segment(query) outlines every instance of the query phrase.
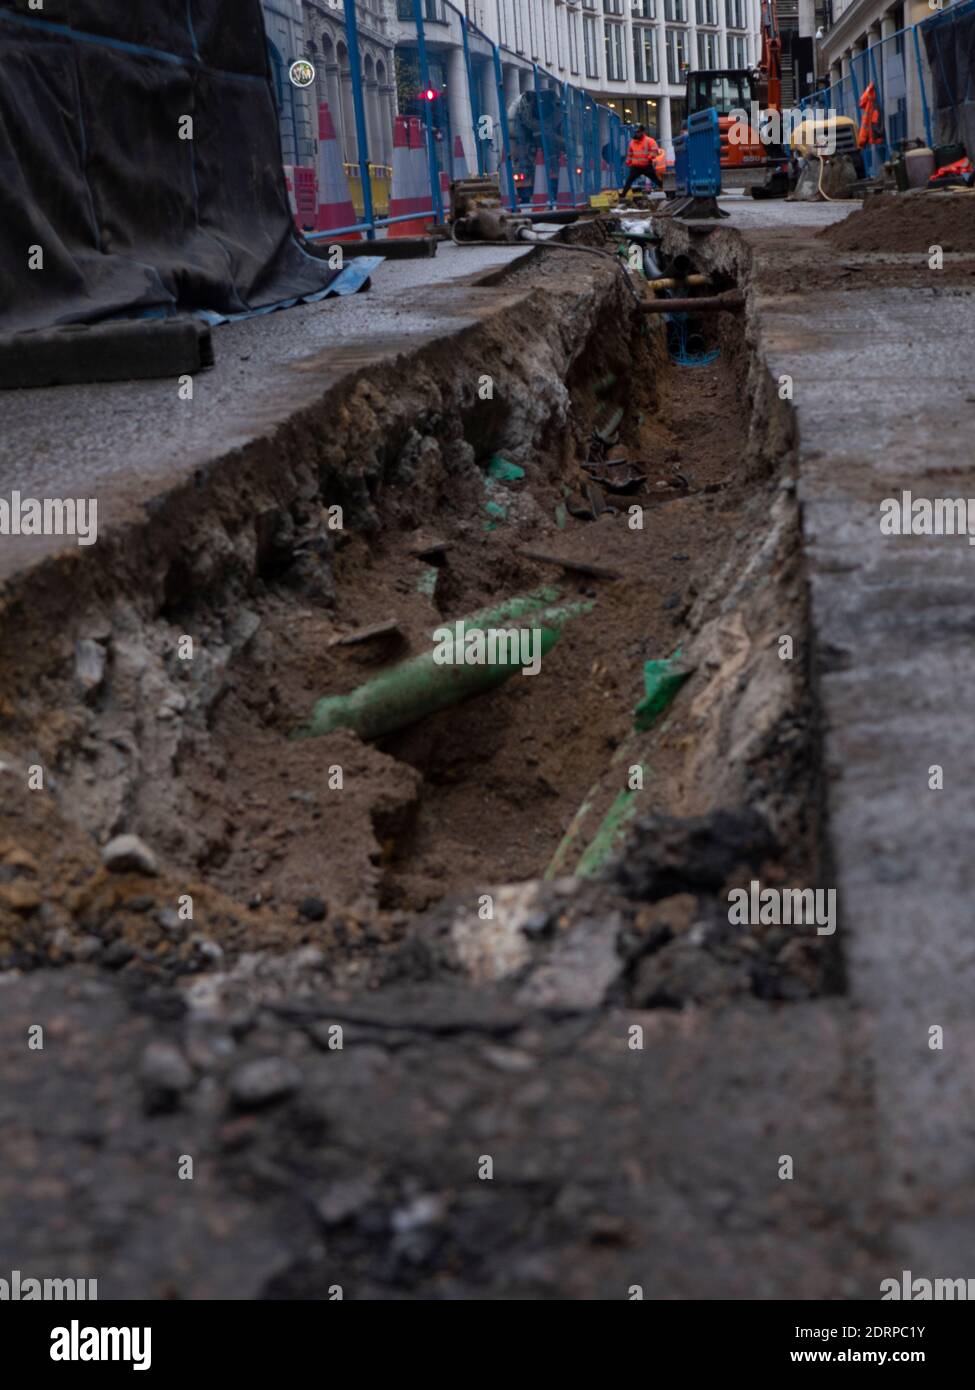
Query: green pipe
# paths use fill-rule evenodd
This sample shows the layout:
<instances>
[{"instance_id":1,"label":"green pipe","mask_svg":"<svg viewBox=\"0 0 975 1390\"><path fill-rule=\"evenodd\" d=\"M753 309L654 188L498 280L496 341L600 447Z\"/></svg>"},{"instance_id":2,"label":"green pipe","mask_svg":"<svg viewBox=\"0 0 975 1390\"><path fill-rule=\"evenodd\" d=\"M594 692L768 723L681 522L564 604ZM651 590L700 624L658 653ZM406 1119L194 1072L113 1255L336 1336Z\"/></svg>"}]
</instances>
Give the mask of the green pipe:
<instances>
[{"instance_id":1,"label":"green pipe","mask_svg":"<svg viewBox=\"0 0 975 1390\"><path fill-rule=\"evenodd\" d=\"M470 697L494 689L522 669L522 662L503 660L475 665L441 664L435 660L435 648L379 674L346 696L329 696L317 702L308 724L294 731L292 738L322 737L338 728L352 728L364 739L377 739ZM538 652L543 657L556 645L568 620L593 609L594 600L552 605L556 591L543 589L463 619L465 634L484 634L486 629L505 630L521 617L530 618L530 627L539 631ZM456 629L454 623L444 623L436 631ZM438 643L437 634L431 634L431 642Z\"/></svg>"},{"instance_id":2,"label":"green pipe","mask_svg":"<svg viewBox=\"0 0 975 1390\"><path fill-rule=\"evenodd\" d=\"M544 881L550 881L571 871L567 867L574 846L576 846L584 824L593 806L593 802L599 791L600 784L596 783L578 809L544 873Z\"/></svg>"},{"instance_id":3,"label":"green pipe","mask_svg":"<svg viewBox=\"0 0 975 1390\"><path fill-rule=\"evenodd\" d=\"M581 857L575 869L576 877L592 877L602 868L622 842L639 805L639 792L626 789L619 794L610 808L591 843Z\"/></svg>"}]
</instances>

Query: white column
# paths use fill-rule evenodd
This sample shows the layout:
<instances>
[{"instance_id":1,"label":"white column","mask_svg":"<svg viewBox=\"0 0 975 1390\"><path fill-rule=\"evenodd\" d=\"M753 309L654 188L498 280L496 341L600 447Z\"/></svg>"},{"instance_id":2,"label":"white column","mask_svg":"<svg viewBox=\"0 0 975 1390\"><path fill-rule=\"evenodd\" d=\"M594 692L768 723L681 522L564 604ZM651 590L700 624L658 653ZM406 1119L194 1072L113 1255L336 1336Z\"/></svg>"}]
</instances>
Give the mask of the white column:
<instances>
[{"instance_id":1,"label":"white column","mask_svg":"<svg viewBox=\"0 0 975 1390\"><path fill-rule=\"evenodd\" d=\"M477 166L474 142L473 115L467 79L467 70L463 48L455 47L449 51L447 65L448 97L451 127L454 136L461 136L469 170L476 171ZM449 154L451 162L454 154L452 148Z\"/></svg>"},{"instance_id":2,"label":"white column","mask_svg":"<svg viewBox=\"0 0 975 1390\"><path fill-rule=\"evenodd\" d=\"M666 149L668 155L672 155L672 127L670 105L670 98L662 94L658 98L659 143Z\"/></svg>"},{"instance_id":3,"label":"white column","mask_svg":"<svg viewBox=\"0 0 975 1390\"><path fill-rule=\"evenodd\" d=\"M491 143L485 142L484 146L485 168L487 172L496 172L498 168L498 160L502 138L500 123L500 106L497 88L494 62L489 60L480 65L480 75L481 109L482 115L490 116L494 125L494 137Z\"/></svg>"}]
</instances>

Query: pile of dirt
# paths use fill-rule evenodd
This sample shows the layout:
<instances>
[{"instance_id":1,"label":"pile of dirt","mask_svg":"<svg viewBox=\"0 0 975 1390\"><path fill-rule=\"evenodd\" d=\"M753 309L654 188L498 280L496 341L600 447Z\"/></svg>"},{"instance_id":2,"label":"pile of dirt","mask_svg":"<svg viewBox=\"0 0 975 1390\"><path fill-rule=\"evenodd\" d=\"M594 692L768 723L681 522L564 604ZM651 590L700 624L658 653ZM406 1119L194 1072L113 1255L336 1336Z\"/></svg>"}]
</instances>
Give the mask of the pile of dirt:
<instances>
[{"instance_id":1,"label":"pile of dirt","mask_svg":"<svg viewBox=\"0 0 975 1390\"><path fill-rule=\"evenodd\" d=\"M963 193L884 194L868 199L861 210L822 231L819 235L837 250L875 252L918 252L927 254L931 246L939 246L946 252L975 252L975 196Z\"/></svg>"}]
</instances>

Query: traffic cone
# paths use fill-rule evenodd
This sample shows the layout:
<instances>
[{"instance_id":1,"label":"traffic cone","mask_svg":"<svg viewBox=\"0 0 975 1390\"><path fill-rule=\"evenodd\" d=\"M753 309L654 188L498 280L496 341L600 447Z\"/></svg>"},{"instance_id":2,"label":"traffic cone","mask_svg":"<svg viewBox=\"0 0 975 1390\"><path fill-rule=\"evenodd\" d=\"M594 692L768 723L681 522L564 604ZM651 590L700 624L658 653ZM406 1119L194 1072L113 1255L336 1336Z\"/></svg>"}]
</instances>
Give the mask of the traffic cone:
<instances>
[{"instance_id":1,"label":"traffic cone","mask_svg":"<svg viewBox=\"0 0 975 1390\"><path fill-rule=\"evenodd\" d=\"M470 176L468 163L462 137L459 134L455 136L453 158L453 181L467 180Z\"/></svg>"},{"instance_id":2,"label":"traffic cone","mask_svg":"<svg viewBox=\"0 0 975 1390\"><path fill-rule=\"evenodd\" d=\"M564 150L560 155L558 187L557 191L556 206L561 209L572 209L574 205L573 196L569 182L568 164Z\"/></svg>"},{"instance_id":3,"label":"traffic cone","mask_svg":"<svg viewBox=\"0 0 975 1390\"><path fill-rule=\"evenodd\" d=\"M547 210L550 205L550 198L548 172L543 151L538 149L536 155L533 193L531 205L534 210Z\"/></svg>"},{"instance_id":4,"label":"traffic cone","mask_svg":"<svg viewBox=\"0 0 975 1390\"><path fill-rule=\"evenodd\" d=\"M401 217L417 212L417 195L411 135L411 124L416 118L398 115L394 119L393 168L389 217ZM387 235L392 238L413 236L423 232L425 226L419 222L406 221L390 224Z\"/></svg>"},{"instance_id":5,"label":"traffic cone","mask_svg":"<svg viewBox=\"0 0 975 1390\"><path fill-rule=\"evenodd\" d=\"M353 205L344 171L333 122L328 103L324 101L319 104L318 212L315 228L317 232L328 232L338 228L353 226L359 221ZM343 241L358 241L362 238L357 234L346 234L336 239Z\"/></svg>"}]
</instances>

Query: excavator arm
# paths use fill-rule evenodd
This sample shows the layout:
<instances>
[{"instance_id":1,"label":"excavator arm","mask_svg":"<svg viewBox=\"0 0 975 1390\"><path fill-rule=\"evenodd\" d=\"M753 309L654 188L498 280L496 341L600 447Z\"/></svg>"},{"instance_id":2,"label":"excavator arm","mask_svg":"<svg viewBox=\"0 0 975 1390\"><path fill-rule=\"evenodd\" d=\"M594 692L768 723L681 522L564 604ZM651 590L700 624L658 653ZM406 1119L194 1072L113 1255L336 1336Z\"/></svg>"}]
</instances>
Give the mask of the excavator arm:
<instances>
[{"instance_id":1,"label":"excavator arm","mask_svg":"<svg viewBox=\"0 0 975 1390\"><path fill-rule=\"evenodd\" d=\"M782 44L776 0L761 0L762 53L759 66L765 91L764 107L782 113Z\"/></svg>"}]
</instances>

